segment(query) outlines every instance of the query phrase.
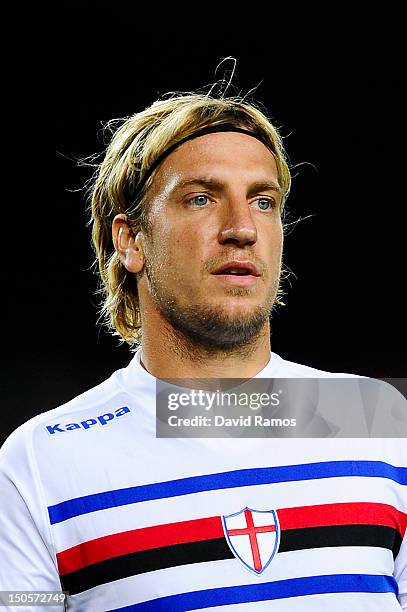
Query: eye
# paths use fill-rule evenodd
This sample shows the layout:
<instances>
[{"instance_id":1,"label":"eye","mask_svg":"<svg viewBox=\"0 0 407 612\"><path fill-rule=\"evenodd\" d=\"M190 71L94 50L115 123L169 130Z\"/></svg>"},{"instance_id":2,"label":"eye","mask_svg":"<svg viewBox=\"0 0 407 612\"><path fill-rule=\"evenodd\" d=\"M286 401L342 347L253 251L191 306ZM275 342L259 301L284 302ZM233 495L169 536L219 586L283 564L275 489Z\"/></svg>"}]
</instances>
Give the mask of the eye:
<instances>
[{"instance_id":1,"label":"eye","mask_svg":"<svg viewBox=\"0 0 407 612\"><path fill-rule=\"evenodd\" d=\"M188 203L194 205L198 207L202 207L209 203L209 197L203 194L199 194L199 195L193 197L188 200Z\"/></svg>"},{"instance_id":2,"label":"eye","mask_svg":"<svg viewBox=\"0 0 407 612\"><path fill-rule=\"evenodd\" d=\"M274 202L271 198L261 197L256 200L259 209L264 211L271 210L274 208Z\"/></svg>"}]
</instances>

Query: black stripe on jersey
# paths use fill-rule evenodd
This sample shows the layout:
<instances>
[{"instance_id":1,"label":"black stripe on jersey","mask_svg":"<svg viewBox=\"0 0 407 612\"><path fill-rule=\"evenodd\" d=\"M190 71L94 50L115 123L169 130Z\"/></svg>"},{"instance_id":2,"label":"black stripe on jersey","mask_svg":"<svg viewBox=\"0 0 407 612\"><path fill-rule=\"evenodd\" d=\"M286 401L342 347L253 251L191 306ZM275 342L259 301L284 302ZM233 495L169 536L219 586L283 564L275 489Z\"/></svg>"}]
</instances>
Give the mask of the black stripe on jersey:
<instances>
[{"instance_id":1,"label":"black stripe on jersey","mask_svg":"<svg viewBox=\"0 0 407 612\"><path fill-rule=\"evenodd\" d=\"M225 538L216 539L168 546L124 555L100 562L60 577L63 588L71 594L75 594L96 586L124 578L148 572L182 565L233 558L234 556L227 543Z\"/></svg>"},{"instance_id":2,"label":"black stripe on jersey","mask_svg":"<svg viewBox=\"0 0 407 612\"><path fill-rule=\"evenodd\" d=\"M73 594L87 590L96 586L147 572L183 565L235 558L224 537L217 539L174 545L132 553L99 562L60 577L63 589ZM278 553L315 548L347 546L362 546L386 548L392 550L394 558L399 550L401 543L401 537L398 531L386 526L364 525L340 525L308 528L292 529L282 531Z\"/></svg>"},{"instance_id":3,"label":"black stripe on jersey","mask_svg":"<svg viewBox=\"0 0 407 612\"><path fill-rule=\"evenodd\" d=\"M390 549L393 553L394 559L397 555L401 545L402 539L398 531L388 526L366 525L338 525L336 526L325 526L314 528L304 528L284 530L281 535L280 545L278 552L284 552L314 548L346 546L370 546Z\"/></svg>"}]
</instances>

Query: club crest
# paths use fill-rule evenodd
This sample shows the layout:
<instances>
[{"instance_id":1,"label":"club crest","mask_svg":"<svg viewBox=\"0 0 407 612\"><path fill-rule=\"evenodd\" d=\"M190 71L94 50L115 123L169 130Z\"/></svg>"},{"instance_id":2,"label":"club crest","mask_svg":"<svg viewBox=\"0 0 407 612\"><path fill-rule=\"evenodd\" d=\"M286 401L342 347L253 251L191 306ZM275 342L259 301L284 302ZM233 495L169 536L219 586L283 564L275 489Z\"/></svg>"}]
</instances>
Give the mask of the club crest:
<instances>
[{"instance_id":1,"label":"club crest","mask_svg":"<svg viewBox=\"0 0 407 612\"><path fill-rule=\"evenodd\" d=\"M235 557L241 561L245 567L257 574L262 574L269 565L278 550L280 535L280 529L277 516L275 510L268 510L264 511L256 510L247 507L234 514L222 516L222 520L226 539Z\"/></svg>"}]
</instances>

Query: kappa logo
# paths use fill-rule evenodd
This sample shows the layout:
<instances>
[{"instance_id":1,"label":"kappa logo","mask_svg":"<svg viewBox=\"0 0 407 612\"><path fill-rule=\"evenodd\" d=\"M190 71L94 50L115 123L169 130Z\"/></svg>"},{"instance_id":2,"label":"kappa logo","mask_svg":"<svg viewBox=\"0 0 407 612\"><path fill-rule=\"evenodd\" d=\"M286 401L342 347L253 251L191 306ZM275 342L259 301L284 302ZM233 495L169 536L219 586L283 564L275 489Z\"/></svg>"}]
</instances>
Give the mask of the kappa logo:
<instances>
[{"instance_id":1,"label":"kappa logo","mask_svg":"<svg viewBox=\"0 0 407 612\"><path fill-rule=\"evenodd\" d=\"M96 425L103 426L109 422L130 412L129 408L126 406L118 409L111 413L112 412L105 413L96 417L75 423L62 424L58 423L54 425L47 425L46 428L51 435L58 433L62 433L79 429L87 430Z\"/></svg>"},{"instance_id":2,"label":"kappa logo","mask_svg":"<svg viewBox=\"0 0 407 612\"><path fill-rule=\"evenodd\" d=\"M222 516L222 520L226 539L232 552L239 561L248 569L257 574L262 574L270 564L278 549L280 537L280 528L276 512L273 510L262 511L251 509L247 507L240 511L231 515Z\"/></svg>"}]
</instances>

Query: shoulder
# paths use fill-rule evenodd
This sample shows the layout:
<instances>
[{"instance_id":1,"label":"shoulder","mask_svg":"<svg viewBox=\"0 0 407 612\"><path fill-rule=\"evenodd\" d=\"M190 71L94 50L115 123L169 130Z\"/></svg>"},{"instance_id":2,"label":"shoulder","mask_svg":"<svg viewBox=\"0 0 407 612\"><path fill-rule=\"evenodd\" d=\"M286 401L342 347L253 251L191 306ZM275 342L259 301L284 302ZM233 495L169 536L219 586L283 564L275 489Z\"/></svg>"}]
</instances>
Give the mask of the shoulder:
<instances>
[{"instance_id":1,"label":"shoulder","mask_svg":"<svg viewBox=\"0 0 407 612\"><path fill-rule=\"evenodd\" d=\"M274 368L277 376L281 377L290 378L304 377L305 378L359 378L359 375L348 373L336 373L318 369L311 366L306 365L287 360L272 352L272 360L274 360Z\"/></svg>"},{"instance_id":2,"label":"shoulder","mask_svg":"<svg viewBox=\"0 0 407 612\"><path fill-rule=\"evenodd\" d=\"M116 410L122 402L120 396L125 393L120 384L119 370L106 380L69 401L51 410L43 412L30 419L16 429L6 440L0 449L0 471L10 471L21 474L32 467L36 449L40 446L46 446L47 438L52 438L71 429L86 429L101 422L96 418L104 415L108 419L107 414L111 414L110 409ZM112 419L116 416L113 411Z\"/></svg>"}]
</instances>

